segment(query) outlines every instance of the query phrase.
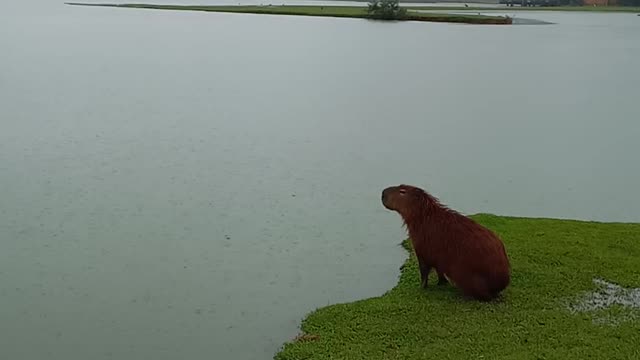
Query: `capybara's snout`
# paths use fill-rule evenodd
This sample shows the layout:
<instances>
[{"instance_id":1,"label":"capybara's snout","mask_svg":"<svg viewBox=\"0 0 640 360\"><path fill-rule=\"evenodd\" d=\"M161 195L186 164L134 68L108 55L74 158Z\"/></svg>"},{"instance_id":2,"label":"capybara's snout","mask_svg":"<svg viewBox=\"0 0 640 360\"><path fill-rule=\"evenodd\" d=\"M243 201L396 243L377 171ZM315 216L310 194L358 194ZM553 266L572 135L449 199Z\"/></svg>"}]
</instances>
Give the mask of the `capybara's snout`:
<instances>
[{"instance_id":1,"label":"capybara's snout","mask_svg":"<svg viewBox=\"0 0 640 360\"><path fill-rule=\"evenodd\" d=\"M387 209L391 209L390 199L391 197L391 192L392 192L394 188L392 187L388 187L384 189L381 194L381 199L382 203Z\"/></svg>"}]
</instances>

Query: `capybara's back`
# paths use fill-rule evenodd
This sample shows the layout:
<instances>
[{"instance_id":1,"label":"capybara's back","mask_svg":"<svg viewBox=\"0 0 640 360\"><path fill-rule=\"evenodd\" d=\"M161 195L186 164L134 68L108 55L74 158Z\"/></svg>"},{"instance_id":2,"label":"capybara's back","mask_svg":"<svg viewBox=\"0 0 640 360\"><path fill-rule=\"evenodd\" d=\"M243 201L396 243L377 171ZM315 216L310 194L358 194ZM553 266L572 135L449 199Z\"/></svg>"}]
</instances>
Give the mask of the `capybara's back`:
<instances>
[{"instance_id":1,"label":"capybara's back","mask_svg":"<svg viewBox=\"0 0 640 360\"><path fill-rule=\"evenodd\" d=\"M426 288L429 271L435 268L441 283L446 283L446 278L462 290L465 295L481 300L489 300L494 298L510 284L510 265L504 245L496 234L469 218L444 206L434 197L419 188L405 185L386 188L382 194L383 205L388 209L396 211L401 215L407 228L419 263L422 285Z\"/></svg>"}]
</instances>

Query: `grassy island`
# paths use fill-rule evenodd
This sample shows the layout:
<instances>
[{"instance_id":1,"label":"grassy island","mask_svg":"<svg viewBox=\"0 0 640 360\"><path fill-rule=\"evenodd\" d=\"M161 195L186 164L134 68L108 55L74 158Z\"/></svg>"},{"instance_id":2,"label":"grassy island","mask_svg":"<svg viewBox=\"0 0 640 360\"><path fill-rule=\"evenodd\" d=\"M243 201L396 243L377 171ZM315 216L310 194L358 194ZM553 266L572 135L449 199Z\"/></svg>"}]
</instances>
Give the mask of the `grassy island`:
<instances>
[{"instance_id":1,"label":"grassy island","mask_svg":"<svg viewBox=\"0 0 640 360\"><path fill-rule=\"evenodd\" d=\"M128 8L164 10L199 11L211 12L228 13L262 14L267 15L283 15L329 17L354 18L366 19L370 18L366 7L362 6L291 6L287 5L243 6L217 6L195 5L163 5L141 4L97 4L75 3L66 3L70 5L94 6ZM489 16L470 14L460 14L430 13L411 11L409 8L406 17L398 21L416 21L439 22L473 24L512 24L512 19L506 16Z\"/></svg>"}]
</instances>

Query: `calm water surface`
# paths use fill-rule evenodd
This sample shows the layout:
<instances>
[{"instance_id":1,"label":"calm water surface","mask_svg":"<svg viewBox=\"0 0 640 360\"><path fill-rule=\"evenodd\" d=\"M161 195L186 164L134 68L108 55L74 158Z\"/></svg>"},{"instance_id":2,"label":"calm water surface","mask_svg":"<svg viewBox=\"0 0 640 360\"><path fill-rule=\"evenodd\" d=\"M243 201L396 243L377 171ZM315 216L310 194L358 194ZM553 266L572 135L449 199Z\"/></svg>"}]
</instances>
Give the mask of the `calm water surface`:
<instances>
[{"instance_id":1,"label":"calm water surface","mask_svg":"<svg viewBox=\"0 0 640 360\"><path fill-rule=\"evenodd\" d=\"M397 216L382 209L379 198L382 187L403 182L423 186L462 212L640 222L640 166L640 106L638 102L640 43L640 20L633 14L526 14L557 25L500 27L412 23L384 24L352 20L68 7L53 1L7 2L0 13L0 291L0 358L13 360L192 359L266 359L296 333L301 317L318 306L379 295L394 285L405 254L398 246L404 235Z\"/></svg>"}]
</instances>

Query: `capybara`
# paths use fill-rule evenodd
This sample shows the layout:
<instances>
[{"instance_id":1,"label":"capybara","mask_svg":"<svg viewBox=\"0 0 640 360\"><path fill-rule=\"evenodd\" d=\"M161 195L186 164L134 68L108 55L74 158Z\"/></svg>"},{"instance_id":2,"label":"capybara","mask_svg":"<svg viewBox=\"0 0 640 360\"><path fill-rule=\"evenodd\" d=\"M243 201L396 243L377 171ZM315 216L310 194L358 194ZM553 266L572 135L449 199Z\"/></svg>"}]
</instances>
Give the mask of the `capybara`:
<instances>
[{"instance_id":1,"label":"capybara","mask_svg":"<svg viewBox=\"0 0 640 360\"><path fill-rule=\"evenodd\" d=\"M510 265L504 245L495 233L469 218L441 204L439 200L422 189L407 184L385 188L382 193L382 204L388 209L398 212L402 217L418 260L422 286L426 288L430 271L434 268L438 275L438 284L446 284L448 280L460 289L464 295L483 301L488 301L494 298L510 284Z\"/></svg>"}]
</instances>

